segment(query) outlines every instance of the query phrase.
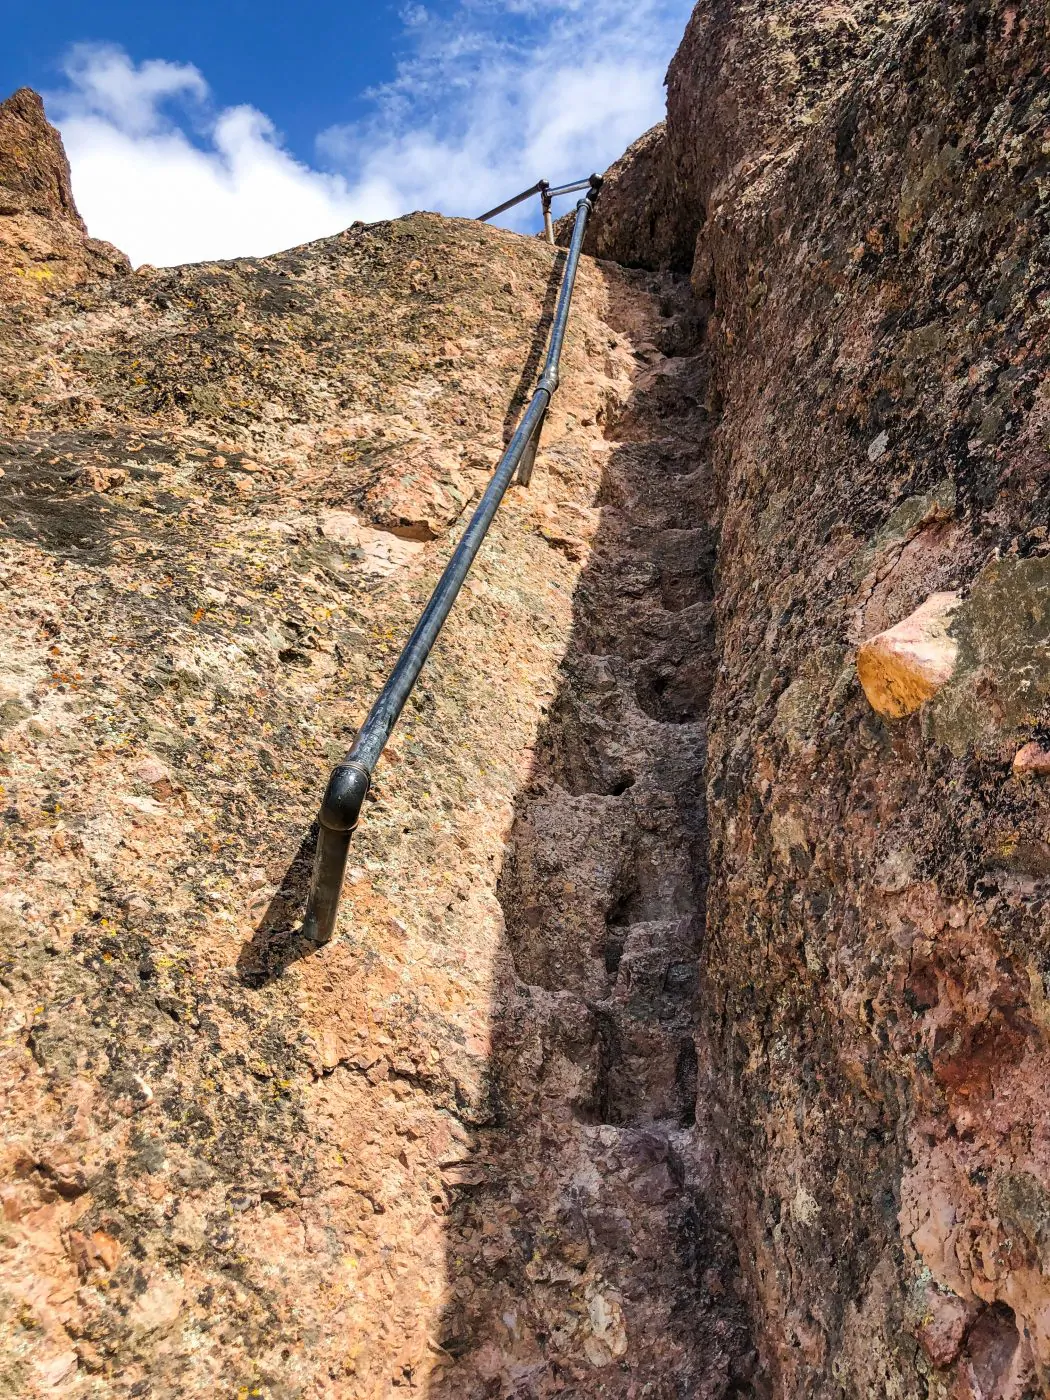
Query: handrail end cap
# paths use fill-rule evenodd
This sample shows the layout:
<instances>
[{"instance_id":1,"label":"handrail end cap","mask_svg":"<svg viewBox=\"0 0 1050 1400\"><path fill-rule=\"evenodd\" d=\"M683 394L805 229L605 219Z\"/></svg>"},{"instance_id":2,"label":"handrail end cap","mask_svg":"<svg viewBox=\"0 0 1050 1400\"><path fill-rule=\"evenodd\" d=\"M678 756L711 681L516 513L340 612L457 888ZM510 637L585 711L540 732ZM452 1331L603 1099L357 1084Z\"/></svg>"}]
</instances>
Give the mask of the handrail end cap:
<instances>
[{"instance_id":1,"label":"handrail end cap","mask_svg":"<svg viewBox=\"0 0 1050 1400\"><path fill-rule=\"evenodd\" d=\"M362 807L371 785L371 773L362 763L342 762L333 768L322 800L319 818L320 824L332 831L351 832L357 826Z\"/></svg>"}]
</instances>

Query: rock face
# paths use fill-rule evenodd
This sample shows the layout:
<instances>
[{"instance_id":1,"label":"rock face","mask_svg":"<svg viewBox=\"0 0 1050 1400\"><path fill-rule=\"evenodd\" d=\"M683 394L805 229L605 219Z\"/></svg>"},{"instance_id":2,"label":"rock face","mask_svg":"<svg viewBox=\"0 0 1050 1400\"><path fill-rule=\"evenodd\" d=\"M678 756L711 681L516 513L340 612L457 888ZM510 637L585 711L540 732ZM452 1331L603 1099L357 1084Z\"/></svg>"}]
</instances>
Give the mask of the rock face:
<instances>
[{"instance_id":1,"label":"rock face","mask_svg":"<svg viewBox=\"0 0 1050 1400\"><path fill-rule=\"evenodd\" d=\"M476 1395L729 1396L749 1393L756 1361L741 1300L742 1286L719 1197L718 1151L705 1101L697 1105L698 954L703 945L707 834L703 808L704 710L713 675L713 500L703 458L710 427L703 400L708 367L682 283L656 282L661 314L619 294L610 301L610 320L639 347L640 370L629 401L607 426L600 516L577 590L560 687L539 734L531 777L519 795L499 889L506 925L508 958L494 991L492 1070L498 1093L497 1119L483 1135L491 1170L455 1212L450 1247L453 1266L441 1345L456 1356L431 1392L444 1400Z\"/></svg>"},{"instance_id":2,"label":"rock face","mask_svg":"<svg viewBox=\"0 0 1050 1400\"><path fill-rule=\"evenodd\" d=\"M1047 374L1046 13L1022 5L701 3L668 74L666 218L630 248L597 217L593 243L657 267L691 259L720 413L708 458L721 505L715 597L718 673L708 718L709 898L700 1034L701 1091L714 1101L727 1175L726 1200L749 1290L764 1385L776 1396L1026 1396L1050 1393L1050 1264L1043 1244L1050 1201L1047 1014L1050 795L1041 776L1050 703L1047 663ZM887 722L864 697L855 664L914 624L924 599L954 593L954 671L913 715ZM881 709L912 711L917 694Z\"/></svg>"},{"instance_id":3,"label":"rock face","mask_svg":"<svg viewBox=\"0 0 1050 1400\"><path fill-rule=\"evenodd\" d=\"M57 131L47 122L40 96L24 87L0 104L0 300L23 302L34 300L90 278L129 270L128 260L109 244L89 238L73 200L68 162Z\"/></svg>"},{"instance_id":4,"label":"rock face","mask_svg":"<svg viewBox=\"0 0 1050 1400\"><path fill-rule=\"evenodd\" d=\"M5 216L23 212L71 223L86 237L86 229L74 203L68 161L57 132L46 120L43 104L38 94L27 88L21 88L0 105L0 185L4 190Z\"/></svg>"},{"instance_id":5,"label":"rock face","mask_svg":"<svg viewBox=\"0 0 1050 1400\"><path fill-rule=\"evenodd\" d=\"M711 670L710 496L695 456L707 429L694 313L682 280L582 266L557 396L529 491L512 491L383 761L353 851L339 935L321 951L298 938L318 796L408 634L536 376L561 271L546 245L469 222L416 215L266 258L162 271L83 263L69 281L15 279L0 307L0 680L4 1009L0 1394L15 1396L309 1396L635 1394L639 1387L721 1396L746 1383L754 1362L707 1120L695 1116L696 955L703 931L702 709L693 692ZM21 116L2 130L12 140L33 226L86 247L48 128L36 189Z\"/></svg>"},{"instance_id":6,"label":"rock face","mask_svg":"<svg viewBox=\"0 0 1050 1400\"><path fill-rule=\"evenodd\" d=\"M340 933L321 951L297 938L317 795L406 635L534 377L556 288L558 260L542 242L421 214L266 258L158 272L83 261L53 291L10 279L0 305L3 690L5 1110L2 1394L429 1396L1027 1400L1050 1391L1050 837L1050 617L1047 14L1003 0L977 6L700 0L668 77L668 117L611 171L588 246L636 270L584 259L559 394L531 488L512 495L385 760L354 847ZM43 141L40 174L0 155L34 228L85 246L47 130L24 96L14 115Z\"/></svg>"},{"instance_id":7,"label":"rock face","mask_svg":"<svg viewBox=\"0 0 1050 1400\"><path fill-rule=\"evenodd\" d=\"M687 204L677 201L666 124L661 122L642 135L605 174L600 199L600 214L588 227L585 248L590 255L628 265L648 267L665 266L689 271L695 229L691 229ZM559 219L556 228L557 242L568 247L574 221L571 214ZM676 221L675 213L681 213L681 228Z\"/></svg>"}]
</instances>

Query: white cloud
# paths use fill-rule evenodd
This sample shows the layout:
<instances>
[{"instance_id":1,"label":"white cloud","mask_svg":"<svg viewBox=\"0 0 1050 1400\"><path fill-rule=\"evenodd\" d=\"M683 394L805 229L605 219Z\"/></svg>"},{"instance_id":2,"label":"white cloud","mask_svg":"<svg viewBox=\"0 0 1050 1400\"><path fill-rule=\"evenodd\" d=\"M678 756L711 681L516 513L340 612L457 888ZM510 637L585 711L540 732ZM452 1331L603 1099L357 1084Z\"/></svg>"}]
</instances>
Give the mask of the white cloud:
<instances>
[{"instance_id":1,"label":"white cloud","mask_svg":"<svg viewBox=\"0 0 1050 1400\"><path fill-rule=\"evenodd\" d=\"M199 102L206 99L208 91L204 78L195 67L158 60L148 61L136 68L124 52L113 46L81 44L73 47L67 55L64 70L77 96L70 98L69 106L97 113L130 134L143 134L157 130L160 123L159 105L164 99L184 94Z\"/></svg>"},{"instance_id":2,"label":"white cloud","mask_svg":"<svg viewBox=\"0 0 1050 1400\"><path fill-rule=\"evenodd\" d=\"M367 122L331 129L319 137L319 150L356 181L388 182L405 207L437 208L450 213L475 214L542 177L558 182L604 168L663 113L662 76L691 8L680 0L461 0L450 17L443 19L415 4L411 12L412 53L402 64L394 82L374 92L375 116ZM534 209L507 216L512 225L535 220Z\"/></svg>"},{"instance_id":3,"label":"white cloud","mask_svg":"<svg viewBox=\"0 0 1050 1400\"><path fill-rule=\"evenodd\" d=\"M74 49L66 68L70 88L47 101L57 118L70 159L75 198L92 234L113 241L137 263L172 264L191 261L266 253L339 230L356 218L387 217L397 209L352 194L344 178L306 168L282 148L270 120L249 105L210 112L207 85L196 69L157 61L135 68L120 50L94 46ZM165 102L172 98L183 98L182 125L169 113ZM204 144L195 144L187 130L201 134Z\"/></svg>"},{"instance_id":4,"label":"white cloud","mask_svg":"<svg viewBox=\"0 0 1050 1400\"><path fill-rule=\"evenodd\" d=\"M215 110L204 77L194 66L154 60L137 66L116 46L76 46L65 61L66 87L47 99L68 147L77 201L92 233L118 244L133 260L162 264L269 252L337 231L356 219L370 221L421 208L473 216L542 176L556 182L602 169L663 113L663 71L688 16L689 0L460 0L444 19L413 2L401 14L407 51L393 82L368 94L373 114L365 121L319 133L316 169L290 155L268 117L250 105ZM537 209L524 208L504 217L509 226L536 227Z\"/></svg>"}]
</instances>

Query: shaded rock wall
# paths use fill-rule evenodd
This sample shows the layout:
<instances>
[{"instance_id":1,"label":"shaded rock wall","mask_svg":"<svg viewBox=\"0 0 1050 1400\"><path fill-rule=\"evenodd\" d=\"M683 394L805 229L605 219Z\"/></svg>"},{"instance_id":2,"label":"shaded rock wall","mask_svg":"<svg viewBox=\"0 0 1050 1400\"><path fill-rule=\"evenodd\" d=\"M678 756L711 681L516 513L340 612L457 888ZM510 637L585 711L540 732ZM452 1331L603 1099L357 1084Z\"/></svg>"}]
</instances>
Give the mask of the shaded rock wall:
<instances>
[{"instance_id":1,"label":"shaded rock wall","mask_svg":"<svg viewBox=\"0 0 1050 1400\"><path fill-rule=\"evenodd\" d=\"M1050 1390L1050 1263L1043 1242L1050 1213L1050 1114L1047 1101L1048 797L1042 747L1050 717L1047 587L1047 199L1050 36L1044 9L1011 4L900 6L702 3L670 68L666 136L674 195L667 230L647 231L635 255L658 264L682 257L681 227L697 230L692 283L704 305L721 420L712 447L721 514L716 593L719 671L709 726L710 884L700 1091L718 1105L731 1202L769 1384L776 1395L1019 1396ZM958 593L955 671L929 701L895 722L872 710L855 675L856 645L908 617L934 593ZM619 246L598 217L595 240Z\"/></svg>"},{"instance_id":2,"label":"shaded rock wall","mask_svg":"<svg viewBox=\"0 0 1050 1400\"><path fill-rule=\"evenodd\" d=\"M695 216L686 202L678 201L666 124L661 122L642 135L615 164L605 172L597 211L590 221L585 240L585 251L595 257L635 267L690 269L695 233ZM558 220L555 231L558 243L568 247L575 217L570 213Z\"/></svg>"},{"instance_id":3,"label":"shaded rock wall","mask_svg":"<svg viewBox=\"0 0 1050 1400\"><path fill-rule=\"evenodd\" d=\"M452 1214L442 1344L450 1357L429 1393L437 1400L468 1396L740 1397L750 1394L756 1361L726 1221L706 1099L697 1111L698 958L704 945L707 837L704 808L705 710L713 679L712 496L706 449L711 423L704 404L708 365L686 284L652 276L629 280L610 268L609 319L635 345L640 367L628 402L606 420L599 520L573 600L573 623L555 700L539 732L533 769L517 800L498 892L506 921L506 950L492 999L491 1117L477 1135L489 1171Z\"/></svg>"}]
</instances>

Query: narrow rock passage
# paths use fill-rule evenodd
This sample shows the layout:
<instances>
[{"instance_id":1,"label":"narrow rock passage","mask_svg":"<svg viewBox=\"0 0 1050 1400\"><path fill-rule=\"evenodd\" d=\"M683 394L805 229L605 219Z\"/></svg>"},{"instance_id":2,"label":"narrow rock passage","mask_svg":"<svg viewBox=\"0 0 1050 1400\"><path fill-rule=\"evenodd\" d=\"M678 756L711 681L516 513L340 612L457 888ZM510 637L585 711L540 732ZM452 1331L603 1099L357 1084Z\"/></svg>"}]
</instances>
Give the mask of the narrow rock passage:
<instances>
[{"instance_id":1,"label":"narrow rock passage","mask_svg":"<svg viewBox=\"0 0 1050 1400\"><path fill-rule=\"evenodd\" d=\"M697 1102L696 1019L706 880L704 713L713 673L712 573L714 508L704 458L708 419L701 325L687 285L619 274L609 287L612 325L633 342L639 369L632 399L607 429L601 520L575 601L575 622L560 689L537 747L532 782L520 796L500 893L506 919L507 955L493 1006L492 1119L480 1135L477 1180L465 1184L449 1231L448 1301L441 1339L449 1360L432 1384L431 1395L721 1397L748 1392L750 1351L731 1247L718 1206L716 1159Z\"/></svg>"}]
</instances>

